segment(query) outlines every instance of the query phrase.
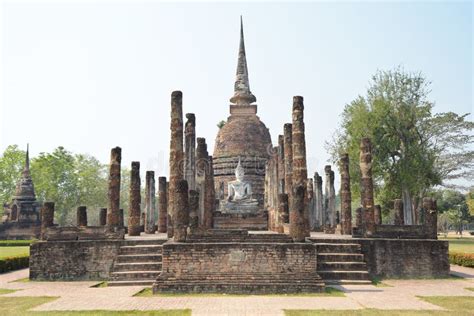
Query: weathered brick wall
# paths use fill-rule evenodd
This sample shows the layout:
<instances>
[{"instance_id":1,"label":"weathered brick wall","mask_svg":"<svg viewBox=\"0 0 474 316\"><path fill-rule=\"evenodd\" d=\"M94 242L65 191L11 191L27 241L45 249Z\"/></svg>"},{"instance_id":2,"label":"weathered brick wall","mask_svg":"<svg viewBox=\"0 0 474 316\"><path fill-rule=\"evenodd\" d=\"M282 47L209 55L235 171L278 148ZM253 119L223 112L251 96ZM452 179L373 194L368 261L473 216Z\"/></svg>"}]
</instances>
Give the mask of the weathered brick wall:
<instances>
[{"instance_id":1,"label":"weathered brick wall","mask_svg":"<svg viewBox=\"0 0 474 316\"><path fill-rule=\"evenodd\" d=\"M223 274L236 275L252 273L256 275L260 273L264 274L275 273L281 274L314 273L316 269L316 257L315 248L313 244L293 243L282 244L276 243L247 244L243 243L182 243L168 242L163 245L163 273L180 278L185 278L195 275L207 274L209 278L214 274Z\"/></svg>"},{"instance_id":2,"label":"weathered brick wall","mask_svg":"<svg viewBox=\"0 0 474 316\"><path fill-rule=\"evenodd\" d=\"M30 279L35 280L98 280L107 279L122 242L115 240L100 240L98 241L58 241L38 242L31 245L30 250Z\"/></svg>"},{"instance_id":3,"label":"weathered brick wall","mask_svg":"<svg viewBox=\"0 0 474 316\"><path fill-rule=\"evenodd\" d=\"M40 222L31 222L33 223L25 222L9 222L0 224L0 239L28 239L39 238L41 229Z\"/></svg>"},{"instance_id":4,"label":"weathered brick wall","mask_svg":"<svg viewBox=\"0 0 474 316\"><path fill-rule=\"evenodd\" d=\"M361 244L362 249L371 277L405 278L416 277L445 277L449 275L448 246L448 241L430 240L425 240L381 239L361 239L357 241Z\"/></svg>"}]
</instances>

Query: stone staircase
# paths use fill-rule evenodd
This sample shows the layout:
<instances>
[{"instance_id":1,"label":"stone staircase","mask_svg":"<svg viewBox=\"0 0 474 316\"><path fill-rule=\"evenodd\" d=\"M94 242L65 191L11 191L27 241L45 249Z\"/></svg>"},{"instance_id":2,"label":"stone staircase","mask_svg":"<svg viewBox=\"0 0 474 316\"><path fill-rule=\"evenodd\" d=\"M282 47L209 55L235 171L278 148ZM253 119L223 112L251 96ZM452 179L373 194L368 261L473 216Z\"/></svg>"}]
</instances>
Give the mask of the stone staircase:
<instances>
[{"instance_id":1,"label":"stone staircase","mask_svg":"<svg viewBox=\"0 0 474 316\"><path fill-rule=\"evenodd\" d=\"M315 243L317 250L317 272L327 285L367 284L371 284L366 264L364 261L364 256L361 252L361 246L357 243L353 243L349 240L311 240Z\"/></svg>"},{"instance_id":2,"label":"stone staircase","mask_svg":"<svg viewBox=\"0 0 474 316\"><path fill-rule=\"evenodd\" d=\"M120 247L119 254L115 260L113 266L108 283L108 286L152 286L160 273L162 268L162 244L166 241L154 239L155 240L128 240Z\"/></svg>"}]
</instances>

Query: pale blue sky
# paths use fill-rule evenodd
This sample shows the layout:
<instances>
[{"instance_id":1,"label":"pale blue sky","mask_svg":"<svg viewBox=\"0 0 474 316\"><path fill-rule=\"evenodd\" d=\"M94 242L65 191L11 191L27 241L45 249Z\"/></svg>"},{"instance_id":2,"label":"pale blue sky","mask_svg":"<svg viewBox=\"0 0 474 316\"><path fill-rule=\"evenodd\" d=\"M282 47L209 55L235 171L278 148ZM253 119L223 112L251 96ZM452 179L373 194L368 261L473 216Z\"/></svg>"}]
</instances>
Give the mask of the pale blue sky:
<instances>
[{"instance_id":1,"label":"pale blue sky","mask_svg":"<svg viewBox=\"0 0 474 316\"><path fill-rule=\"evenodd\" d=\"M305 99L306 135L310 173L322 170L328 158L324 145L334 131L344 105L365 91L371 76L378 69L390 69L402 64L406 70L421 71L433 82L431 99L436 102L435 111L473 112L472 2L369 3L345 2L230 4L208 3L102 2L68 3L35 1L23 2L4 1L2 5L2 62L0 151L10 144L25 146L29 141L33 155L61 145L74 152L89 153L108 163L110 148L119 145L123 150L123 162L127 165L133 160L142 161L142 169L154 169L159 174L167 174L169 139L169 111L170 95L173 90L183 90L184 112L196 113L198 135L207 139L212 153L218 122L228 116L229 99L232 95L239 40L239 15L243 17L251 90L257 98L258 114L270 130L274 144L282 130L283 124L291 120L292 95L302 95Z\"/></svg>"}]
</instances>

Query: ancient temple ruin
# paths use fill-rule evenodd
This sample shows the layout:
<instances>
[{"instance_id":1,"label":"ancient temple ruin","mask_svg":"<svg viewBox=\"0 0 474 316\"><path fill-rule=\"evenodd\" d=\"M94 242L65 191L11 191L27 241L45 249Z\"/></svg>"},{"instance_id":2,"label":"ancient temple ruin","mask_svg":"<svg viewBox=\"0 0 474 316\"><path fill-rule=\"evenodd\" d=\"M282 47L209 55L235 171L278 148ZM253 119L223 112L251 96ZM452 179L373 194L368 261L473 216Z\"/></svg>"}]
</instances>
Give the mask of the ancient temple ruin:
<instances>
[{"instance_id":1,"label":"ancient temple ruin","mask_svg":"<svg viewBox=\"0 0 474 316\"><path fill-rule=\"evenodd\" d=\"M145 213L140 217L140 200L139 162L132 162L131 203L127 228L120 217L120 168L122 152L120 147L112 148L109 173L108 208L101 211L101 227L86 226L87 209L82 209L76 227L54 227L54 203L45 203L42 212L41 241L31 245L30 278L38 280L108 280L108 286L127 286L132 285L153 286L153 292L281 293L321 292L327 284L370 284L373 277L433 277L448 276L448 242L436 240L436 202L430 198L423 201L424 223L417 225L404 225L402 200L394 201L395 223L384 222L380 207L374 204L372 169L372 149L370 139L361 139L359 167L362 177L360 206L353 215L348 155L343 153L338 166L341 174L340 205L336 204L335 172L329 165L310 176L307 166L307 150L304 97L296 95L288 106L288 122L284 123L274 147L269 131L257 115L256 98L250 89L242 22L234 94L230 100L230 116L217 134L213 155L209 154L206 139L196 134L200 113L182 113L182 91L172 91L170 103L170 138L169 177L159 177L156 191L154 171L146 171ZM54 257L55 265L47 264Z\"/></svg>"},{"instance_id":2,"label":"ancient temple ruin","mask_svg":"<svg viewBox=\"0 0 474 316\"><path fill-rule=\"evenodd\" d=\"M21 175L21 177L17 184L15 193L10 204L4 204L4 214L1 220L0 227L0 239L27 239L38 238L40 234L40 212L41 204L36 199L34 187L30 172L29 147L27 147L25 159L25 165Z\"/></svg>"}]
</instances>

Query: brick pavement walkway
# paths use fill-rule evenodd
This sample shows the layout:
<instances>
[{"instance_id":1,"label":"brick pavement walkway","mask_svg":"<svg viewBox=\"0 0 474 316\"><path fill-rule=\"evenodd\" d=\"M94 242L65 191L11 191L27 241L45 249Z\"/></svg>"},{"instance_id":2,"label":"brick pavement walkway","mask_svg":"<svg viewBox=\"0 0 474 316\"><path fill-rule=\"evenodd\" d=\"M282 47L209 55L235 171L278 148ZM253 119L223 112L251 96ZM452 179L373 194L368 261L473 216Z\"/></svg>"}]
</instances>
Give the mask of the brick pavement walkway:
<instances>
[{"instance_id":1,"label":"brick pavement walkway","mask_svg":"<svg viewBox=\"0 0 474 316\"><path fill-rule=\"evenodd\" d=\"M331 309L336 310L369 308L386 309L409 309L413 310L432 309L442 309L437 306L420 300L417 296L474 296L474 292L464 289L468 287L474 287L474 269L452 266L452 271L466 278L461 280L383 280L389 287L377 287L370 285L351 285L337 287L345 292L346 297L242 296L217 297L213 296L141 297L132 296L143 288L139 286L129 287L116 287L90 288L98 282L11 282L28 276L28 269L13 272L0 275L0 288L20 290L13 293L2 295L4 297L38 296L58 296L57 300L37 306L34 310L39 311L64 310L145 310L168 309L191 309L194 315L283 315L283 309Z\"/></svg>"}]
</instances>

